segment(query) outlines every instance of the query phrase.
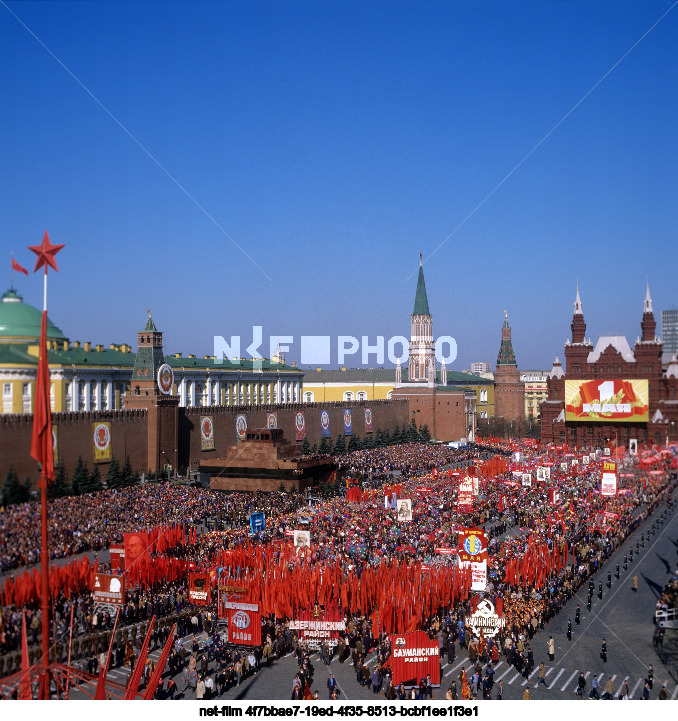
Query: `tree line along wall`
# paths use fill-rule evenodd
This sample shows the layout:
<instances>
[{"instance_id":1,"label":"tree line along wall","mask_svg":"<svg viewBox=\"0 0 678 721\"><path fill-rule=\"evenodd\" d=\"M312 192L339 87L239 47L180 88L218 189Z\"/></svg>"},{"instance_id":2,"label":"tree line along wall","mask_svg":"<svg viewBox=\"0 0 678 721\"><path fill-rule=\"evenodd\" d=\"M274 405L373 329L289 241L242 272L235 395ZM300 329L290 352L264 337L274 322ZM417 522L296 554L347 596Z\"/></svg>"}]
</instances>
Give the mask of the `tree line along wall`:
<instances>
[{"instance_id":1,"label":"tree line along wall","mask_svg":"<svg viewBox=\"0 0 678 721\"><path fill-rule=\"evenodd\" d=\"M142 472L147 469L147 410L118 410L114 411L52 413L52 422L57 431L57 462L65 466L67 474L71 476L80 455L91 472L94 464L94 422L110 422L111 444L111 454L122 463L129 455L132 467ZM37 463L30 455L32 428L32 414L15 415L7 414L0 416L0 485L4 480L7 471L13 465L21 483L28 477L33 488L37 488L39 473ZM98 464L102 476L106 475L111 463L103 462Z\"/></svg>"},{"instance_id":2,"label":"tree line along wall","mask_svg":"<svg viewBox=\"0 0 678 721\"><path fill-rule=\"evenodd\" d=\"M277 413L277 427L282 429L286 440L294 441L296 437L295 420L298 412L304 413L306 438L312 447L315 442L319 445L322 439L321 412L327 411L330 420L329 431L330 437L334 443L339 434L344 434L344 409L351 409L353 435L364 438L366 434L365 409L371 410L373 435L379 429L392 431L408 422L408 402L404 400L371 401L268 405L233 407L224 406L179 408L179 465L197 470L200 461L207 462L214 458L225 457L228 446L236 445L236 417L241 414L247 415L247 430L266 428L268 413ZM200 424L205 416L210 416L213 422L214 450L202 451Z\"/></svg>"}]
</instances>

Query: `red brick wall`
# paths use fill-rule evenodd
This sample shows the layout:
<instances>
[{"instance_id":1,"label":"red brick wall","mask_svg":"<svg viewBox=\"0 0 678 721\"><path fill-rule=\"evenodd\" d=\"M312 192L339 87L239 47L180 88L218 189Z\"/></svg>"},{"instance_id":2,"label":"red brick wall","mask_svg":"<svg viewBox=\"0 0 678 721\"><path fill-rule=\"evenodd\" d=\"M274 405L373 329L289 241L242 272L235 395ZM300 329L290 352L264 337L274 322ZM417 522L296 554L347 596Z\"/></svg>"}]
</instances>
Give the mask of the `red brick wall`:
<instances>
[{"instance_id":1,"label":"red brick wall","mask_svg":"<svg viewBox=\"0 0 678 721\"><path fill-rule=\"evenodd\" d=\"M121 462L129 455L132 467L144 472L147 468L147 413L143 410L128 411L110 411L73 413L69 412L53 414L53 425L58 428L58 462L64 464L69 478L76 466L78 455L82 457L91 472L94 462L93 435L93 423L98 420L111 422L111 445L112 455ZM0 485L11 465L15 468L21 482L29 477L34 488L39 478L36 462L29 456L32 430L32 415L1 415L0 420ZM98 466L103 477L108 470L109 463L102 463Z\"/></svg>"},{"instance_id":2,"label":"red brick wall","mask_svg":"<svg viewBox=\"0 0 678 721\"><path fill-rule=\"evenodd\" d=\"M517 420L525 417L524 394L524 383L521 382L519 373L516 367L512 366L498 366L494 375L495 389L495 415L499 417L503 417L510 420Z\"/></svg>"},{"instance_id":3,"label":"red brick wall","mask_svg":"<svg viewBox=\"0 0 678 721\"><path fill-rule=\"evenodd\" d=\"M340 433L344 433L343 412L345 408L351 408L353 434L363 438L365 434L365 408L371 409L373 434L379 428L393 430L397 424L401 428L408 418L408 402L395 400L336 403L293 404L263 406L233 407L201 407L179 408L179 464L196 469L201 461L208 461L212 458L225 456L227 447L236 444L235 419L239 413L246 413L248 429L265 428L268 412L276 412L278 428L283 429L285 439L295 441L295 414L301 410L305 415L306 436L311 446L315 443L320 444L322 438L320 415L323 410L329 411L330 419L330 435L334 444ZM213 418L215 450L201 451L200 424L202 417L210 414Z\"/></svg>"},{"instance_id":4,"label":"red brick wall","mask_svg":"<svg viewBox=\"0 0 678 721\"><path fill-rule=\"evenodd\" d=\"M416 423L418 428L426 423L433 437L444 442L458 441L467 436L465 416L465 396L464 392L443 391L423 385L419 386L396 388L393 392L393 398L404 398L408 400L408 418Z\"/></svg>"},{"instance_id":5,"label":"red brick wall","mask_svg":"<svg viewBox=\"0 0 678 721\"><path fill-rule=\"evenodd\" d=\"M298 411L305 412L306 434L311 445L321 442L320 412L326 409L330 415L330 431L333 442L343 430L343 409L352 408L353 433L361 438L365 435L365 408L371 409L373 433L379 428L393 430L397 424L401 428L408 418L407 401L382 401L242 407L179 408L165 399L154 398L149 409L53 414L53 422L58 428L59 458L70 477L80 455L91 471L93 464L93 422L110 420L112 455L122 462L129 455L132 467L140 472L161 467L167 462L177 469L184 465L197 469L199 461L225 455L227 446L235 444L235 416L241 412L247 413L249 428L265 427L267 411L277 411L279 429L283 428L285 439L295 441L295 416ZM28 476L35 487L39 476L36 463L30 456L32 415L1 415L0 420L0 485L12 464L23 482ZM200 450L200 420L203 415L212 415L214 423L215 451ZM101 463L100 468L102 476L108 471L109 463Z\"/></svg>"}]
</instances>

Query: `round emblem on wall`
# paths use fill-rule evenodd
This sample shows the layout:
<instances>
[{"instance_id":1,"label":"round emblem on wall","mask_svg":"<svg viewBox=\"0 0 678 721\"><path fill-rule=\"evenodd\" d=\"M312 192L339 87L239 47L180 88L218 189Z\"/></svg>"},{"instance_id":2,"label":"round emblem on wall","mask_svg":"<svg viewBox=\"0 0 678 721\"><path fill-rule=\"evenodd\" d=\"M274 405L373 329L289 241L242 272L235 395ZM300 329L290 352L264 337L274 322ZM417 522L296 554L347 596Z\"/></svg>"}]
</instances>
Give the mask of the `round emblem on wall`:
<instances>
[{"instance_id":1,"label":"round emblem on wall","mask_svg":"<svg viewBox=\"0 0 678 721\"><path fill-rule=\"evenodd\" d=\"M275 413L269 413L267 417L267 427L270 428L276 428L277 424L277 418Z\"/></svg>"},{"instance_id":2,"label":"round emblem on wall","mask_svg":"<svg viewBox=\"0 0 678 721\"><path fill-rule=\"evenodd\" d=\"M295 423L296 429L300 432L304 430L305 426L305 421L303 412L298 412L295 417Z\"/></svg>"},{"instance_id":3,"label":"round emblem on wall","mask_svg":"<svg viewBox=\"0 0 678 721\"><path fill-rule=\"evenodd\" d=\"M202 422L201 427L203 438L208 439L212 438L213 430L213 426L212 422L210 418L205 417Z\"/></svg>"},{"instance_id":4,"label":"round emblem on wall","mask_svg":"<svg viewBox=\"0 0 678 721\"><path fill-rule=\"evenodd\" d=\"M327 411L322 411L321 416L321 424L324 429L327 429L329 426L329 415Z\"/></svg>"},{"instance_id":5,"label":"round emblem on wall","mask_svg":"<svg viewBox=\"0 0 678 721\"><path fill-rule=\"evenodd\" d=\"M247 424L245 416L239 416L236 421L236 427L237 433L240 437L244 437L246 433L247 428Z\"/></svg>"},{"instance_id":6,"label":"round emblem on wall","mask_svg":"<svg viewBox=\"0 0 678 721\"><path fill-rule=\"evenodd\" d=\"M94 434L94 440L95 444L99 450L103 451L107 449L110 443L110 434L109 430L106 425L102 424L98 424L95 429Z\"/></svg>"},{"instance_id":7,"label":"round emblem on wall","mask_svg":"<svg viewBox=\"0 0 678 721\"><path fill-rule=\"evenodd\" d=\"M157 382L159 389L161 393L167 395L171 393L174 382L173 372L170 366L165 363L158 369Z\"/></svg>"},{"instance_id":8,"label":"round emblem on wall","mask_svg":"<svg viewBox=\"0 0 678 721\"><path fill-rule=\"evenodd\" d=\"M249 627L250 623L250 617L245 611L239 610L233 616L233 624L239 629L243 630Z\"/></svg>"}]
</instances>

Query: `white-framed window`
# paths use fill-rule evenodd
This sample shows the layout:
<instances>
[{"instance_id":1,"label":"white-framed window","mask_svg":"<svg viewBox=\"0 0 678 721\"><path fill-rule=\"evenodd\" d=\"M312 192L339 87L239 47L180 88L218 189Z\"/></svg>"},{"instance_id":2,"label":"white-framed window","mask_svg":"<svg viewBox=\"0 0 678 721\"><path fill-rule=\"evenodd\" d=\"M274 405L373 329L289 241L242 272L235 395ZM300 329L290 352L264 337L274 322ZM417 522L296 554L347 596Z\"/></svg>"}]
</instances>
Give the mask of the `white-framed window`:
<instances>
[{"instance_id":1,"label":"white-framed window","mask_svg":"<svg viewBox=\"0 0 678 721\"><path fill-rule=\"evenodd\" d=\"M313 392L309 391L305 391L303 395L304 403L313 403L314 401L314 396Z\"/></svg>"},{"instance_id":2,"label":"white-framed window","mask_svg":"<svg viewBox=\"0 0 678 721\"><path fill-rule=\"evenodd\" d=\"M343 395L343 400L346 401L353 401L354 399L354 393L351 391L345 391Z\"/></svg>"},{"instance_id":3,"label":"white-framed window","mask_svg":"<svg viewBox=\"0 0 678 721\"><path fill-rule=\"evenodd\" d=\"M12 413L12 400L13 396L11 383L3 383L2 410L3 413Z\"/></svg>"},{"instance_id":4,"label":"white-framed window","mask_svg":"<svg viewBox=\"0 0 678 721\"><path fill-rule=\"evenodd\" d=\"M487 411L480 411L480 418L483 419L487 419L488 415L487 416Z\"/></svg>"},{"instance_id":5,"label":"white-framed window","mask_svg":"<svg viewBox=\"0 0 678 721\"><path fill-rule=\"evenodd\" d=\"M357 393L356 399L359 401L363 401L367 400L367 394L365 391L361 391Z\"/></svg>"},{"instance_id":6,"label":"white-framed window","mask_svg":"<svg viewBox=\"0 0 678 721\"><path fill-rule=\"evenodd\" d=\"M22 383L22 409L23 413L31 413L31 383Z\"/></svg>"},{"instance_id":7,"label":"white-framed window","mask_svg":"<svg viewBox=\"0 0 678 721\"><path fill-rule=\"evenodd\" d=\"M389 390L387 393L387 398L389 401L392 397L392 390Z\"/></svg>"},{"instance_id":8,"label":"white-framed window","mask_svg":"<svg viewBox=\"0 0 678 721\"><path fill-rule=\"evenodd\" d=\"M488 393L487 389L481 389L480 392L480 399L479 399L481 403L487 403L488 397Z\"/></svg>"}]
</instances>

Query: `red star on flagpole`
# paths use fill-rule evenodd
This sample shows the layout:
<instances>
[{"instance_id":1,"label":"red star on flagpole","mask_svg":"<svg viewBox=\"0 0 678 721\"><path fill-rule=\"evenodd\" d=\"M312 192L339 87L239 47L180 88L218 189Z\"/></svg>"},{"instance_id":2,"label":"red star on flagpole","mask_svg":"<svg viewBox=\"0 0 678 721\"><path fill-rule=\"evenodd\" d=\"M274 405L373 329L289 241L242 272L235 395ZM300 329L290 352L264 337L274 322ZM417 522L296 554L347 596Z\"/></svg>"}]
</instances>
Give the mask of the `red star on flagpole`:
<instances>
[{"instance_id":1,"label":"red star on flagpole","mask_svg":"<svg viewBox=\"0 0 678 721\"><path fill-rule=\"evenodd\" d=\"M48 265L58 272L58 268L55 260L55 256L64 246L64 244L56 245L51 244L47 231L45 231L41 246L29 246L29 249L37 255L36 265L34 271L36 272L44 265L46 275Z\"/></svg>"}]
</instances>

